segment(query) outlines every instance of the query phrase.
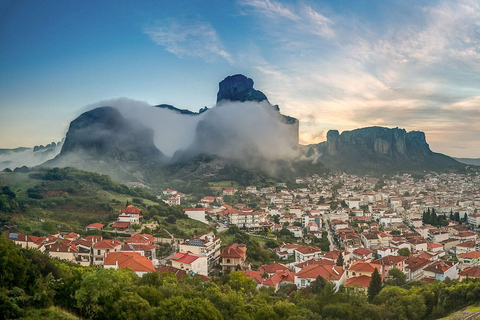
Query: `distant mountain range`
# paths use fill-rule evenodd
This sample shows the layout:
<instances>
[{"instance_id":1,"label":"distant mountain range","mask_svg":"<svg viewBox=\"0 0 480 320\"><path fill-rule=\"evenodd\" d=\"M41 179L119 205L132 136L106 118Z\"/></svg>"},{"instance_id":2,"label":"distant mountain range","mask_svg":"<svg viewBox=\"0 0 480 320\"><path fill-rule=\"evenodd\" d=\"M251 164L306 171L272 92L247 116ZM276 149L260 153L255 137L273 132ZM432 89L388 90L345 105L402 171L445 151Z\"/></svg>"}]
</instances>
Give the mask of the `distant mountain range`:
<instances>
[{"instance_id":1,"label":"distant mountain range","mask_svg":"<svg viewBox=\"0 0 480 320\"><path fill-rule=\"evenodd\" d=\"M44 163L46 167L71 166L107 174L118 180L129 180L133 179L158 182L163 181L196 179L203 180L241 180L245 183L263 180L273 177L290 177L323 172L330 170L358 174L380 175L407 172L422 173L430 171L445 172L464 172L466 164L479 164L480 160L462 163L448 156L430 151L424 132L417 131L407 132L403 129L378 127L363 128L340 133L336 130L330 130L327 135L327 141L314 145L303 146L298 144L298 120L280 113L279 106L270 104L264 93L255 89L253 80L241 75L226 77L219 85L216 106L210 109L204 107L198 113L164 104L151 107L164 112L161 117L168 117L173 112L177 119L184 117L195 117L188 124L196 126L191 141L187 147L181 147L170 157L162 153L162 145L155 145L154 137L162 136L164 141L182 131L181 125L173 126L174 131L160 127L149 128L139 118L131 119L114 108L107 106L97 108L84 113L71 123L61 150L55 158Z\"/></svg>"}]
</instances>

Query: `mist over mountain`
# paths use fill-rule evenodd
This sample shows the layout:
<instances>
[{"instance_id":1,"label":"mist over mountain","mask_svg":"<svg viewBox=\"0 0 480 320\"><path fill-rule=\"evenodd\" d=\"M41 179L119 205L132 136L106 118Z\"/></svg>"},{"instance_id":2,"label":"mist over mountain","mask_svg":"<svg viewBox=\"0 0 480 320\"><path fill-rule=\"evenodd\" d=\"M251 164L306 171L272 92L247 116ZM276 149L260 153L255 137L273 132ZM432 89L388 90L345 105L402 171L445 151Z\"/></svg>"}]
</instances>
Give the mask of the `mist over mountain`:
<instances>
[{"instance_id":1,"label":"mist over mountain","mask_svg":"<svg viewBox=\"0 0 480 320\"><path fill-rule=\"evenodd\" d=\"M54 159L45 162L44 166L72 166L109 175L117 180L167 181L173 179L218 179L233 180L241 178L246 181L259 181L267 177L290 177L335 170L351 173L380 175L400 172L459 171L466 166L447 156L432 152L427 144L425 134L418 131L407 132L403 129L377 127L363 128L340 133L336 130L329 130L326 141L316 145L302 146L298 143L298 120L280 113L278 105L272 105L262 92L255 89L253 80L242 75L233 75L220 82L216 105L211 108L205 107L196 112L164 104L152 106L145 102L123 98L99 102L88 107L90 109L72 121L60 152ZM35 152L48 152L40 147Z\"/></svg>"},{"instance_id":2,"label":"mist over mountain","mask_svg":"<svg viewBox=\"0 0 480 320\"><path fill-rule=\"evenodd\" d=\"M462 170L465 166L448 156L431 151L424 133L419 131L408 132L404 129L379 127L368 127L349 131L345 131L341 134L336 130L330 130L327 134L327 141L307 147L307 156L315 161L319 161L323 163L329 168L357 174L381 174L403 172Z\"/></svg>"},{"instance_id":3,"label":"mist over mountain","mask_svg":"<svg viewBox=\"0 0 480 320\"><path fill-rule=\"evenodd\" d=\"M167 158L155 146L153 140L153 130L136 121L124 118L116 108L106 106L87 111L71 122L63 145L59 155L43 164L48 167L64 167L71 166L79 168L108 174L119 179L133 175L141 175L150 168L167 163Z\"/></svg>"},{"instance_id":4,"label":"mist over mountain","mask_svg":"<svg viewBox=\"0 0 480 320\"><path fill-rule=\"evenodd\" d=\"M0 170L7 168L13 169L17 167L28 166L35 166L53 158L58 154L59 154L63 143L63 140L59 142L52 142L46 145L42 145L36 146L32 148L22 147L11 149L0 149Z\"/></svg>"}]
</instances>

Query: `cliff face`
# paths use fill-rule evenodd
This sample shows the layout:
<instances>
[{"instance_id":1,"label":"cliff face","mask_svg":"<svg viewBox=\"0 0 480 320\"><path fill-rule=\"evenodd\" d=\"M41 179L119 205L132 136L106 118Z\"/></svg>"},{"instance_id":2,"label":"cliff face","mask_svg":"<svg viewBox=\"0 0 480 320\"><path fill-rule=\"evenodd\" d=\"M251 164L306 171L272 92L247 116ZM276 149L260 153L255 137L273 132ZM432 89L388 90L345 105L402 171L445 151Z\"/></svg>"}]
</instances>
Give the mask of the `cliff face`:
<instances>
[{"instance_id":1,"label":"cliff face","mask_svg":"<svg viewBox=\"0 0 480 320\"><path fill-rule=\"evenodd\" d=\"M391 173L407 171L418 171L441 170L462 167L459 163L453 159L444 155L432 152L428 144L424 133L417 131L407 132L402 128L368 127L340 133L336 130L330 130L327 134L327 141L310 147L307 154L333 169L354 173Z\"/></svg>"},{"instance_id":2,"label":"cliff face","mask_svg":"<svg viewBox=\"0 0 480 320\"><path fill-rule=\"evenodd\" d=\"M111 175L114 178L121 180L136 172L141 172L147 168L166 162L166 157L155 146L153 140L153 131L137 122L125 119L116 108L108 107L100 107L84 113L71 122L63 145L60 154L53 159L46 162L43 166L52 167L57 166L61 167L70 166Z\"/></svg>"}]
</instances>

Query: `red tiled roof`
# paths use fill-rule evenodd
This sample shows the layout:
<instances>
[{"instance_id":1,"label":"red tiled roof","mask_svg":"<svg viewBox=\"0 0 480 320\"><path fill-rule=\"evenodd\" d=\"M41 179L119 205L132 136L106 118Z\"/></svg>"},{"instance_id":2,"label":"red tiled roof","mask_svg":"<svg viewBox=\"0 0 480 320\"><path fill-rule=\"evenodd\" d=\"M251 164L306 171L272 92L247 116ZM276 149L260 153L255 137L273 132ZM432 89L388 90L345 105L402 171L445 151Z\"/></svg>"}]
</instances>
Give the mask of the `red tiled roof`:
<instances>
[{"instance_id":1,"label":"red tiled roof","mask_svg":"<svg viewBox=\"0 0 480 320\"><path fill-rule=\"evenodd\" d=\"M469 251L471 252L463 253L459 254L458 257L463 259L467 258L468 259L476 259L480 258L480 252L476 251Z\"/></svg>"},{"instance_id":2,"label":"red tiled roof","mask_svg":"<svg viewBox=\"0 0 480 320\"><path fill-rule=\"evenodd\" d=\"M312 265L334 265L335 263L334 261L326 259L314 260L316 259L312 259L296 264L296 267L302 269L307 266Z\"/></svg>"},{"instance_id":3,"label":"red tiled roof","mask_svg":"<svg viewBox=\"0 0 480 320\"><path fill-rule=\"evenodd\" d=\"M120 245L121 245L121 241L117 240L106 239L95 243L93 247L96 249L112 249Z\"/></svg>"},{"instance_id":4,"label":"red tiled roof","mask_svg":"<svg viewBox=\"0 0 480 320\"><path fill-rule=\"evenodd\" d=\"M415 271L423 268L433 262L427 259L417 257L413 257L406 260L405 263L408 266L406 267L412 271Z\"/></svg>"},{"instance_id":5,"label":"red tiled roof","mask_svg":"<svg viewBox=\"0 0 480 320\"><path fill-rule=\"evenodd\" d=\"M374 253L375 252L366 248L358 248L353 251L353 253L354 255L367 256Z\"/></svg>"},{"instance_id":6,"label":"red tiled roof","mask_svg":"<svg viewBox=\"0 0 480 320\"><path fill-rule=\"evenodd\" d=\"M274 273L278 271L284 271L289 269L286 265L278 263L274 263L274 264L267 265L263 265L259 267L259 272L264 273Z\"/></svg>"},{"instance_id":7,"label":"red tiled roof","mask_svg":"<svg viewBox=\"0 0 480 320\"><path fill-rule=\"evenodd\" d=\"M132 205L128 205L123 211L123 213L127 213L140 214L141 212L141 210L137 208Z\"/></svg>"},{"instance_id":8,"label":"red tiled roof","mask_svg":"<svg viewBox=\"0 0 480 320\"><path fill-rule=\"evenodd\" d=\"M368 288L370 284L372 278L366 275L362 275L360 276L351 278L346 281L345 286L353 287L357 286L359 287Z\"/></svg>"},{"instance_id":9,"label":"red tiled roof","mask_svg":"<svg viewBox=\"0 0 480 320\"><path fill-rule=\"evenodd\" d=\"M130 222L119 222L117 221L112 224L113 229L114 228L120 228L125 229L129 226Z\"/></svg>"},{"instance_id":10,"label":"red tiled roof","mask_svg":"<svg viewBox=\"0 0 480 320\"><path fill-rule=\"evenodd\" d=\"M173 256L171 260L174 260L184 264L190 264L203 256L199 255L193 253L189 251L186 252L181 252L177 253Z\"/></svg>"},{"instance_id":11,"label":"red tiled roof","mask_svg":"<svg viewBox=\"0 0 480 320\"><path fill-rule=\"evenodd\" d=\"M437 262L425 268L424 271L427 271L432 272L438 274L443 274L451 268L452 266L447 264L443 262Z\"/></svg>"},{"instance_id":12,"label":"red tiled roof","mask_svg":"<svg viewBox=\"0 0 480 320\"><path fill-rule=\"evenodd\" d=\"M104 266L112 266L118 264L119 269L124 269L128 267L132 270L138 272L150 272L155 271L152 262L143 256L139 253L133 252L112 252L105 257Z\"/></svg>"},{"instance_id":13,"label":"red tiled roof","mask_svg":"<svg viewBox=\"0 0 480 320\"><path fill-rule=\"evenodd\" d=\"M376 260L372 261L372 263L383 265L393 266L396 265L401 262L405 261L407 258L408 257L400 256L395 256L389 255Z\"/></svg>"},{"instance_id":14,"label":"red tiled roof","mask_svg":"<svg viewBox=\"0 0 480 320\"><path fill-rule=\"evenodd\" d=\"M290 272L287 268L287 270L279 270L271 276L263 281L262 284L265 285L275 286L279 283L283 281L284 282L294 282L295 273Z\"/></svg>"},{"instance_id":15,"label":"red tiled roof","mask_svg":"<svg viewBox=\"0 0 480 320\"><path fill-rule=\"evenodd\" d=\"M460 276L472 278L480 278L480 267L476 266L471 266L473 267L468 267L466 268L458 274Z\"/></svg>"},{"instance_id":16,"label":"red tiled roof","mask_svg":"<svg viewBox=\"0 0 480 320\"><path fill-rule=\"evenodd\" d=\"M300 246L294 249L303 254L310 254L314 253L321 252L321 249L315 246Z\"/></svg>"},{"instance_id":17,"label":"red tiled roof","mask_svg":"<svg viewBox=\"0 0 480 320\"><path fill-rule=\"evenodd\" d=\"M85 228L90 229L88 228L102 229L104 226L104 224L98 223L93 223L89 225Z\"/></svg>"},{"instance_id":18,"label":"red tiled roof","mask_svg":"<svg viewBox=\"0 0 480 320\"><path fill-rule=\"evenodd\" d=\"M154 238L152 235L146 234L136 234L132 236L125 240L126 243L143 244L153 244L154 242Z\"/></svg>"},{"instance_id":19,"label":"red tiled roof","mask_svg":"<svg viewBox=\"0 0 480 320\"><path fill-rule=\"evenodd\" d=\"M246 248L246 244L231 244L233 245L228 245L223 249L221 254L220 255L221 258L241 258L245 259L246 257L246 253L242 251L241 247L242 248Z\"/></svg>"},{"instance_id":20,"label":"red tiled roof","mask_svg":"<svg viewBox=\"0 0 480 320\"><path fill-rule=\"evenodd\" d=\"M375 267L380 273L381 269L381 265L376 263L371 263L360 260L355 262L349 267L349 271L364 272L374 273Z\"/></svg>"},{"instance_id":21,"label":"red tiled roof","mask_svg":"<svg viewBox=\"0 0 480 320\"><path fill-rule=\"evenodd\" d=\"M320 276L326 279L327 281L332 280L336 281L340 279L344 272L343 268L338 266L313 265L311 265L302 269L297 275L297 277L302 278L314 279Z\"/></svg>"},{"instance_id":22,"label":"red tiled roof","mask_svg":"<svg viewBox=\"0 0 480 320\"><path fill-rule=\"evenodd\" d=\"M239 271L244 274L248 277L254 280L257 284L261 284L264 280L262 277L260 272L259 271L247 270L245 271Z\"/></svg>"}]
</instances>

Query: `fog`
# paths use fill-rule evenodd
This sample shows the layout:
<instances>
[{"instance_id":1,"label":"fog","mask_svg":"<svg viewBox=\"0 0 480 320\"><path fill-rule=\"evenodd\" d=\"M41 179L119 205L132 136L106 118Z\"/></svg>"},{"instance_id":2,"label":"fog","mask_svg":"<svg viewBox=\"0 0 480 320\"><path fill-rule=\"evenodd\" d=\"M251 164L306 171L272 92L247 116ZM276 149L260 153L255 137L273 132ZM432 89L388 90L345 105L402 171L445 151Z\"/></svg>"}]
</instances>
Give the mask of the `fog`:
<instances>
[{"instance_id":1,"label":"fog","mask_svg":"<svg viewBox=\"0 0 480 320\"><path fill-rule=\"evenodd\" d=\"M29 148L25 150L17 150L13 149L9 150L4 150L6 149L0 151L0 170L7 168L14 169L17 167L27 166L29 167L38 165L44 162L53 158L59 154L62 146L62 141L54 146L50 145L50 147L46 148L38 148L38 150L34 151L34 148Z\"/></svg>"}]
</instances>

